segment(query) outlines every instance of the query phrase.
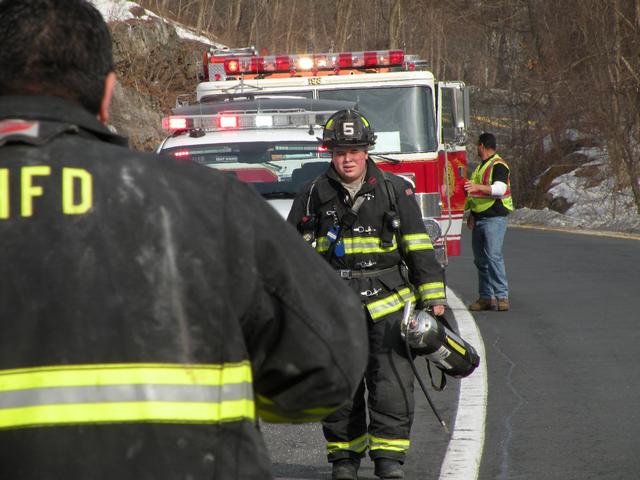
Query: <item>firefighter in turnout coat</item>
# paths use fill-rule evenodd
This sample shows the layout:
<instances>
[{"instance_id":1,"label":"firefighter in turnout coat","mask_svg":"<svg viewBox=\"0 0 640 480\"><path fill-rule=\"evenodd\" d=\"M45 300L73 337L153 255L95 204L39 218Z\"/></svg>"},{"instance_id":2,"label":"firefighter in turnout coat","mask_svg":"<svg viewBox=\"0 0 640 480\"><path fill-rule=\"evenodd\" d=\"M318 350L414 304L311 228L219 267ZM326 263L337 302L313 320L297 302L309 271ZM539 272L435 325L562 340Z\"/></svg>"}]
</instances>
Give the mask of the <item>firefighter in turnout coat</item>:
<instances>
[{"instance_id":1,"label":"firefighter in turnout coat","mask_svg":"<svg viewBox=\"0 0 640 480\"><path fill-rule=\"evenodd\" d=\"M422 306L432 308L435 314L444 314L445 288L442 268L436 259L431 241L425 230L412 186L400 177L382 172L368 156L367 148L374 144L375 136L365 117L352 109L335 113L326 123L323 134L323 144L332 152L332 161L327 171L305 186L296 197L288 219L329 263L343 280L359 295L369 320L369 361L365 377L351 403L325 419L323 423L329 461L333 463L333 479L356 479L360 461L367 449L375 464L377 475L382 478L402 478L402 465L410 442L409 437L413 414L413 374L402 343L399 327L405 302L409 300ZM371 423L366 424L367 403ZM369 395L365 401L365 385Z\"/></svg>"},{"instance_id":2,"label":"firefighter in turnout coat","mask_svg":"<svg viewBox=\"0 0 640 480\"><path fill-rule=\"evenodd\" d=\"M113 83L110 34L99 12L85 0L0 0L0 187L0 333L0 478L8 480L237 480L273 478L271 463L257 424L258 416L273 422L318 421L350 399L358 386L367 362L366 320L358 298L253 189L228 175L194 163L128 150L123 139L105 128Z\"/></svg>"}]
</instances>

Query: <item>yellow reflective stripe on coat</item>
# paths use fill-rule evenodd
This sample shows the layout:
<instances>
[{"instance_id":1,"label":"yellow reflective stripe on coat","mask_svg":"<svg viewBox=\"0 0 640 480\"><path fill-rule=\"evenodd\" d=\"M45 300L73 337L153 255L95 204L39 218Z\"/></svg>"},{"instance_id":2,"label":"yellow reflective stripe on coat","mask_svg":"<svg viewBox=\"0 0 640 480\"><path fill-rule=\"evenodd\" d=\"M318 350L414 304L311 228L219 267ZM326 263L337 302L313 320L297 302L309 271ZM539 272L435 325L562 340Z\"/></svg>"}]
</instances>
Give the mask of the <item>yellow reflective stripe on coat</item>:
<instances>
[{"instance_id":1,"label":"yellow reflective stripe on coat","mask_svg":"<svg viewBox=\"0 0 640 480\"><path fill-rule=\"evenodd\" d=\"M410 443L410 439L386 439L377 437L370 435L369 438L369 448L371 451L376 450L389 450L404 453L409 449Z\"/></svg>"},{"instance_id":2,"label":"yellow reflective stripe on coat","mask_svg":"<svg viewBox=\"0 0 640 480\"><path fill-rule=\"evenodd\" d=\"M422 301L423 300L427 300L443 298L443 300L446 296L445 286L443 282L432 282L419 285L418 290Z\"/></svg>"},{"instance_id":3,"label":"yellow reflective stripe on coat","mask_svg":"<svg viewBox=\"0 0 640 480\"><path fill-rule=\"evenodd\" d=\"M433 250L433 246L431 241L429 235L425 233L420 233L416 234L402 235L402 241L405 247L406 251Z\"/></svg>"},{"instance_id":4,"label":"yellow reflective stripe on coat","mask_svg":"<svg viewBox=\"0 0 640 480\"><path fill-rule=\"evenodd\" d=\"M410 288L404 288L396 292L395 292L388 296L379 300L366 304L366 307L371 317L374 321L403 308L405 303L410 300L415 303L416 298Z\"/></svg>"},{"instance_id":5,"label":"yellow reflective stripe on coat","mask_svg":"<svg viewBox=\"0 0 640 480\"><path fill-rule=\"evenodd\" d=\"M381 247L380 244L381 241L379 237L355 237L351 238L347 237L340 240L344 243L345 253L346 254L386 253L394 251L397 249L397 244L394 237L392 246L388 247ZM327 237L322 237L317 240L316 249L317 252L322 253L328 251L330 246L330 243Z\"/></svg>"},{"instance_id":6,"label":"yellow reflective stripe on coat","mask_svg":"<svg viewBox=\"0 0 640 480\"><path fill-rule=\"evenodd\" d=\"M251 368L248 362L214 365L158 364L116 364L43 367L0 371L0 428L12 428L66 424L134 422L185 423L214 423L255 419Z\"/></svg>"},{"instance_id":7,"label":"yellow reflective stripe on coat","mask_svg":"<svg viewBox=\"0 0 640 480\"><path fill-rule=\"evenodd\" d=\"M362 453L367 449L368 443L367 434L350 441L342 442L327 442L327 453L330 454L337 451L342 450L346 450L358 453Z\"/></svg>"},{"instance_id":8,"label":"yellow reflective stripe on coat","mask_svg":"<svg viewBox=\"0 0 640 480\"><path fill-rule=\"evenodd\" d=\"M265 421L271 423L304 423L317 422L323 419L338 408L340 406L330 407L317 407L303 410L303 411L294 413L281 411L272 400L261 395L257 395L257 408L260 418Z\"/></svg>"}]
</instances>

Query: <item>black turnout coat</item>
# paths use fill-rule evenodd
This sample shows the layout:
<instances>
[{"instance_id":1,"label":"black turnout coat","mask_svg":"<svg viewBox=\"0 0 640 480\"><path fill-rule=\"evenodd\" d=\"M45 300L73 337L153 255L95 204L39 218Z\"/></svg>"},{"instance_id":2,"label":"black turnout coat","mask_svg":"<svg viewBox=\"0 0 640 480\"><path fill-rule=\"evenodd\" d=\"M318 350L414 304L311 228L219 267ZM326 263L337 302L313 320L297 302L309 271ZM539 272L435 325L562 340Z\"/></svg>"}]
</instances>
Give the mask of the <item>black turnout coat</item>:
<instances>
[{"instance_id":1,"label":"black turnout coat","mask_svg":"<svg viewBox=\"0 0 640 480\"><path fill-rule=\"evenodd\" d=\"M363 374L367 356L366 321L358 298L273 210L248 186L212 169L188 162L131 151L86 111L61 99L41 97L0 97L0 419L0 479L126 480L161 479L263 479L272 477L267 451L256 425L258 415L269 421L305 421L321 419L351 397Z\"/></svg>"},{"instance_id":2,"label":"black turnout coat","mask_svg":"<svg viewBox=\"0 0 640 480\"><path fill-rule=\"evenodd\" d=\"M328 261L359 295L373 321L377 321L391 314L401 311L408 300L421 305L446 304L446 297L442 266L436 260L431 240L426 232L412 186L399 176L382 172L370 158L367 162L367 171L363 186L352 201L332 165L322 174L313 181L304 186L296 197L287 220L304 233L308 221L314 222L315 249L324 256L332 248L330 239L327 235L352 207L358 197L365 197L352 226L343 229L340 247L336 247ZM393 236L389 236L388 225L393 210L400 221L400 227ZM407 267L408 276L402 275L399 267L403 264ZM392 244L385 246L389 238Z\"/></svg>"}]
</instances>

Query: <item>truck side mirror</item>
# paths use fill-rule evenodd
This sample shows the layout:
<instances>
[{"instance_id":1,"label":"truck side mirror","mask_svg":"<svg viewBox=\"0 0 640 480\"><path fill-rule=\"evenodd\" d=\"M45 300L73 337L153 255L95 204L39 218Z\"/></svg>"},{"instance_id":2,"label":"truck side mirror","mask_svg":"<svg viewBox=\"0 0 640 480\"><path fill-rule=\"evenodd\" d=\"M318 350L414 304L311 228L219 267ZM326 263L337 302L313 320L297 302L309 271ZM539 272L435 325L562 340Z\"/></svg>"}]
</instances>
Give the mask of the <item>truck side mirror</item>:
<instances>
[{"instance_id":1,"label":"truck side mirror","mask_svg":"<svg viewBox=\"0 0 640 480\"><path fill-rule=\"evenodd\" d=\"M470 124L469 105L469 88L465 86L462 88L457 88L453 90L453 113L454 117L453 121L454 125L454 142L459 145L466 144L468 128Z\"/></svg>"}]
</instances>

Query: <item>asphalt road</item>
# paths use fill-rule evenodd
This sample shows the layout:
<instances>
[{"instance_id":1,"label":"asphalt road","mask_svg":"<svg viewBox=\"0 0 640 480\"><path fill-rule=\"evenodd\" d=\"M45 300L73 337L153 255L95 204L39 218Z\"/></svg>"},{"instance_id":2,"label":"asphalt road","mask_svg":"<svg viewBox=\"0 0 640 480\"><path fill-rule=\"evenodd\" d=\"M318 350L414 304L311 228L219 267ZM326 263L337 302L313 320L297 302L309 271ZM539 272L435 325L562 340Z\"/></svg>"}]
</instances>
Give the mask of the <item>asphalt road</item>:
<instances>
[{"instance_id":1,"label":"asphalt road","mask_svg":"<svg viewBox=\"0 0 640 480\"><path fill-rule=\"evenodd\" d=\"M504 249L510 286L511 311L507 312L481 312L473 315L484 341L488 383L484 447L478 476L479 480L580 479L640 479L640 369L636 364L640 358L640 241L517 228L509 228ZM330 467L326 462L322 434L318 425L288 426L264 425L264 432L278 478L313 479L330 479ZM412 433L412 444L405 468L405 479L439 479L441 466L451 437L436 422L420 390L416 385L416 417ZM466 305L476 298L477 282L471 254L469 234L463 234L463 256L451 260L446 281ZM457 411L459 381L452 380L444 393L430 392L445 421L453 427ZM372 464L366 459L361 468L360 479L374 479ZM472 480L468 475L456 477L454 472L445 478L456 480ZM461 310L449 313L460 316L468 314Z\"/></svg>"},{"instance_id":2,"label":"asphalt road","mask_svg":"<svg viewBox=\"0 0 640 480\"><path fill-rule=\"evenodd\" d=\"M510 286L511 312L487 312L474 315L484 339L489 374L486 437L479 479L595 479L604 480L640 478L640 309L640 241L545 231L509 228L504 249ZM467 235L462 262L453 262L447 280L464 300L470 301L476 298L476 285L467 280L475 277Z\"/></svg>"}]
</instances>

